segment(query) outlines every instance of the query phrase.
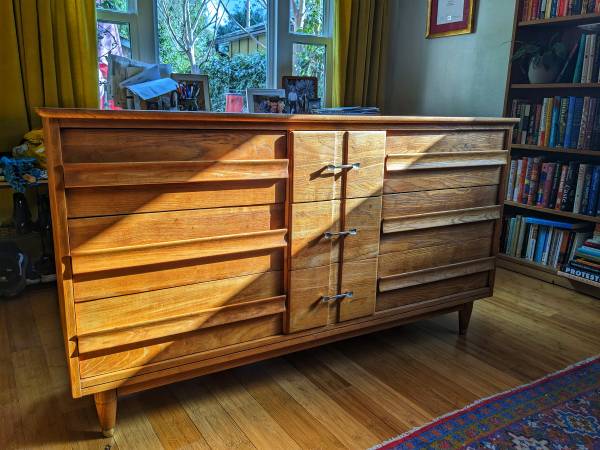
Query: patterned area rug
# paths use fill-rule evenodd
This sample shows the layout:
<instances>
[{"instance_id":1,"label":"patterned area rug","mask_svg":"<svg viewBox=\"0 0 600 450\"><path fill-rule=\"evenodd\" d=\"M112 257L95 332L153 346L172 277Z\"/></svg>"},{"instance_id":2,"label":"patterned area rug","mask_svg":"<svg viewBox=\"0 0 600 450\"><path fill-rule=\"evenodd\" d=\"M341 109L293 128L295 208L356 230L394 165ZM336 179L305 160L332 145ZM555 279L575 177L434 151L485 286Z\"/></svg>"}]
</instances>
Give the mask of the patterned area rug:
<instances>
[{"instance_id":1,"label":"patterned area rug","mask_svg":"<svg viewBox=\"0 0 600 450\"><path fill-rule=\"evenodd\" d=\"M527 385L477 402L465 408L442 417L427 425L378 445L373 449L479 449L502 450L506 449L531 450L600 450L600 355L572 366Z\"/></svg>"}]
</instances>

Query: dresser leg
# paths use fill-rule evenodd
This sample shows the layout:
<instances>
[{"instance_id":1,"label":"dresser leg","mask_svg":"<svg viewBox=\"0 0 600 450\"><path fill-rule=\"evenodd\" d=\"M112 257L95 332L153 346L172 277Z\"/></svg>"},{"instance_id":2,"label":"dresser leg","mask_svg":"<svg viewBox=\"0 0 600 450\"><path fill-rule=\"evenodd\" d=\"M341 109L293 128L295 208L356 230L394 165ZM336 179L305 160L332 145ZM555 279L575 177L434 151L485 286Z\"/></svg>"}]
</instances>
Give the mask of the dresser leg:
<instances>
[{"instance_id":1,"label":"dresser leg","mask_svg":"<svg viewBox=\"0 0 600 450\"><path fill-rule=\"evenodd\" d=\"M459 310L459 335L465 335L467 331L469 324L472 312L473 306L473 301L464 305L463 309Z\"/></svg>"},{"instance_id":2,"label":"dresser leg","mask_svg":"<svg viewBox=\"0 0 600 450\"><path fill-rule=\"evenodd\" d=\"M113 435L116 421L117 405L117 394L116 389L105 391L94 394L94 399L97 413L102 432L105 437L112 437Z\"/></svg>"}]
</instances>

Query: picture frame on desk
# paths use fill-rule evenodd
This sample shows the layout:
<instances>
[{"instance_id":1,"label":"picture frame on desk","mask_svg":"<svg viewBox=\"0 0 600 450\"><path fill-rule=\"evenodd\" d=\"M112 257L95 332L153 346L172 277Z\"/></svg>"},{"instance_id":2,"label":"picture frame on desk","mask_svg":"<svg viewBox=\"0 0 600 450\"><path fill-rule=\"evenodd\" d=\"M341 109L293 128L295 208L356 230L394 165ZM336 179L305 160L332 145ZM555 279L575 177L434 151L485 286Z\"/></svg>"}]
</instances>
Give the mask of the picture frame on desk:
<instances>
[{"instance_id":1,"label":"picture frame on desk","mask_svg":"<svg viewBox=\"0 0 600 450\"><path fill-rule=\"evenodd\" d=\"M452 36L464 34L469 34L474 32L474 22L475 4L476 0L428 0L428 10L426 36L428 39Z\"/></svg>"},{"instance_id":2,"label":"picture frame on desk","mask_svg":"<svg viewBox=\"0 0 600 450\"><path fill-rule=\"evenodd\" d=\"M285 91L285 97L288 105L289 113L294 114L305 114L310 113L311 108L310 101L318 98L318 77L288 76L282 76L282 87Z\"/></svg>"},{"instance_id":3,"label":"picture frame on desk","mask_svg":"<svg viewBox=\"0 0 600 450\"><path fill-rule=\"evenodd\" d=\"M261 113L265 114L272 113L285 113L285 89L256 89L247 89L246 92L248 113Z\"/></svg>"},{"instance_id":4,"label":"picture frame on desk","mask_svg":"<svg viewBox=\"0 0 600 450\"><path fill-rule=\"evenodd\" d=\"M179 85L177 92L175 93L177 101L177 110L184 111L203 111L207 112L211 110L209 91L209 80L207 75L189 74L184 74L172 73L171 78L176 81Z\"/></svg>"}]
</instances>

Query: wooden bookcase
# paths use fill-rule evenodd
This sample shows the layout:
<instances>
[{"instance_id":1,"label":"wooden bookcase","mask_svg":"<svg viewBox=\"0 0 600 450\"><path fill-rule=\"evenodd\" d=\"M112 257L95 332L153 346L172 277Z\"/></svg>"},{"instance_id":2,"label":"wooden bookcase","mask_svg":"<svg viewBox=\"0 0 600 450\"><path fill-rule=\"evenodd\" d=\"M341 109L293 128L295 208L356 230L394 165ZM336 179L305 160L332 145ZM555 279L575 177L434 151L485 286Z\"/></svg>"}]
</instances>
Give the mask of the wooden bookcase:
<instances>
[{"instance_id":1,"label":"wooden bookcase","mask_svg":"<svg viewBox=\"0 0 600 450\"><path fill-rule=\"evenodd\" d=\"M516 4L510 53L511 59L509 63L504 108L504 116L511 117L512 99L539 99L552 96L593 96L600 97L600 83L567 83L529 84L518 63L512 64L512 56L518 47L518 42L525 42L558 32L565 32L574 34L584 32L576 30L579 25L595 23L600 23L600 14L587 14L526 21L520 20L520 14L524 0L517 0ZM548 282L598 296L597 286L577 281L550 267L499 253L498 258L499 266ZM541 156L545 155L553 160L590 162L594 164L600 164L600 151L588 150L576 150L564 148L551 148L542 146L518 144L511 144L511 158L525 156ZM557 220L566 218L588 223L600 223L600 216L594 217L562 211L525 205L516 202L505 201L505 214L527 214Z\"/></svg>"}]
</instances>

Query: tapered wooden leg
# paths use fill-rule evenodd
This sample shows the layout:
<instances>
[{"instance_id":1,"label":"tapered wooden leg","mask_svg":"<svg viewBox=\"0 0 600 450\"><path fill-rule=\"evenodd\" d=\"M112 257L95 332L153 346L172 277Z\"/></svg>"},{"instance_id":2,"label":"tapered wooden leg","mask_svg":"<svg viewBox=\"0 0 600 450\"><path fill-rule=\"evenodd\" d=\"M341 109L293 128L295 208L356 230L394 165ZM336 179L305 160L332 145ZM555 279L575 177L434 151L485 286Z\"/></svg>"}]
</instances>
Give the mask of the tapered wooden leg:
<instances>
[{"instance_id":1,"label":"tapered wooden leg","mask_svg":"<svg viewBox=\"0 0 600 450\"><path fill-rule=\"evenodd\" d=\"M459 310L459 335L465 335L467 331L469 324L472 312L473 306L473 301L464 305L463 309Z\"/></svg>"},{"instance_id":2,"label":"tapered wooden leg","mask_svg":"<svg viewBox=\"0 0 600 450\"><path fill-rule=\"evenodd\" d=\"M112 437L113 435L116 421L117 405L117 393L115 389L107 391L94 394L94 399L97 413L102 432L105 437Z\"/></svg>"}]
</instances>

